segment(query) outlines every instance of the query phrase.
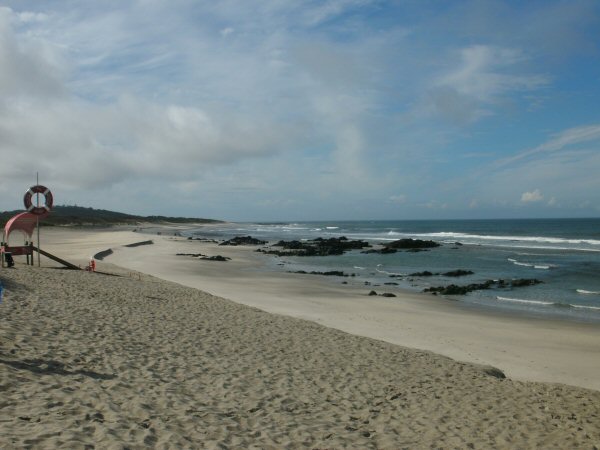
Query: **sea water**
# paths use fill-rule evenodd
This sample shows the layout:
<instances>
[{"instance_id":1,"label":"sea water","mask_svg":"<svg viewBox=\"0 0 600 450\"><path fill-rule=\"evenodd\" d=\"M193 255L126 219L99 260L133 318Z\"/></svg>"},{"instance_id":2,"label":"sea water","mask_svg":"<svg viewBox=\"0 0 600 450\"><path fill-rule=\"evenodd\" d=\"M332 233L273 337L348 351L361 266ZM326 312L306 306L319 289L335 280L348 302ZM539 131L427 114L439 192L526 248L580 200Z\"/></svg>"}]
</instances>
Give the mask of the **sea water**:
<instances>
[{"instance_id":1,"label":"sea water","mask_svg":"<svg viewBox=\"0 0 600 450\"><path fill-rule=\"evenodd\" d=\"M600 322L600 219L531 219L524 220L370 221L340 221L281 223L246 223L222 224L191 231L190 235L226 239L236 236L248 235L274 243L280 240L305 240L345 236L349 239L362 239L375 246L403 238L434 240L442 246L417 253L401 251L393 254L364 253L357 249L339 256L315 257L273 257L269 269L293 272L298 270L313 271L339 270L354 276L342 279L332 277L332 282L345 282L381 292L393 292L394 286L419 292L430 286L461 285L501 279L535 278L543 282L536 286L482 290L451 298L469 305L530 315ZM472 270L474 274L457 278L438 275L427 277L410 275L419 272L443 273L457 269Z\"/></svg>"}]
</instances>

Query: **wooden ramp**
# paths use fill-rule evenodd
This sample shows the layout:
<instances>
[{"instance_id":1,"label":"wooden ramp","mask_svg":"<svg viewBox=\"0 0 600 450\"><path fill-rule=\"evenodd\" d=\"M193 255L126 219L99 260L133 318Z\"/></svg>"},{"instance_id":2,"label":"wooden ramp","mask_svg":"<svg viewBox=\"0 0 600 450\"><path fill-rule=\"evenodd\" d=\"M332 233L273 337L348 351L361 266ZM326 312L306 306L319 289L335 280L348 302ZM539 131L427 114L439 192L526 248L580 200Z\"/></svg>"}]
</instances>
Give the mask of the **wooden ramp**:
<instances>
[{"instance_id":1,"label":"wooden ramp","mask_svg":"<svg viewBox=\"0 0 600 450\"><path fill-rule=\"evenodd\" d=\"M81 268L80 267L60 258L34 246L32 246L32 249L36 251L40 254L61 264L65 266L70 269L77 270L81 270Z\"/></svg>"}]
</instances>

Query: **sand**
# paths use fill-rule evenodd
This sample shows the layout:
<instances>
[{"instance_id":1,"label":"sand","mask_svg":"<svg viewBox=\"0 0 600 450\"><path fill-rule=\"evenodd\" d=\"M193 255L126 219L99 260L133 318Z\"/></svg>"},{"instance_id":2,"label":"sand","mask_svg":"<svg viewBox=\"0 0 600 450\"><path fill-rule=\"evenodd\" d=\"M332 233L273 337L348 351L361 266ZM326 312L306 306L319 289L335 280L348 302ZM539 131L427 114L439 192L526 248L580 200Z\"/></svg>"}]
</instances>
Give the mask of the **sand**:
<instances>
[{"instance_id":1,"label":"sand","mask_svg":"<svg viewBox=\"0 0 600 450\"><path fill-rule=\"evenodd\" d=\"M313 291L315 311L322 309L321 300L329 297L341 314L357 323L363 313L341 303L343 299L371 301L354 288L290 276L276 277L253 269L255 255L240 249L213 248L211 244L191 243L165 236L154 236L154 245L127 248L120 245L149 238L132 232L48 231L45 249L85 265L92 241L99 251L114 246L114 253L105 261L130 261L125 269L100 261L97 268L112 275L63 270L44 260L42 268L24 266L19 260L16 269L0 269L5 295L0 310L0 448L273 448L600 448L600 391L561 384L498 378L499 373L484 365L462 362L428 351L413 349L355 334L370 326L358 323L354 334L289 316L294 308L283 299L306 297L294 314L307 316ZM249 298L266 296L265 303L276 303L274 289L280 289L285 317L224 299L196 289L138 273L144 259L149 272L161 267L148 253L170 252L181 245L239 256L217 268L219 263L172 257L191 270L180 277L191 279L200 267L216 290L223 279L210 273L236 272ZM587 331L587 348L570 359L584 359L598 350L597 327L534 320L533 331L550 325L549 334L561 333L565 348L574 352L581 328ZM441 327L452 310L463 318L474 312L447 305L438 318ZM410 322L418 329L420 315L444 303L436 300L420 312L415 305ZM500 321L499 328L528 322L491 315L487 319ZM560 354L552 342L541 345L539 353ZM262 280L265 294L256 294L249 278ZM508 338L504 352L518 352L513 336ZM376 313L378 303L369 305L370 314ZM448 347L460 338L450 335ZM563 373L575 372L565 364Z\"/></svg>"}]
</instances>

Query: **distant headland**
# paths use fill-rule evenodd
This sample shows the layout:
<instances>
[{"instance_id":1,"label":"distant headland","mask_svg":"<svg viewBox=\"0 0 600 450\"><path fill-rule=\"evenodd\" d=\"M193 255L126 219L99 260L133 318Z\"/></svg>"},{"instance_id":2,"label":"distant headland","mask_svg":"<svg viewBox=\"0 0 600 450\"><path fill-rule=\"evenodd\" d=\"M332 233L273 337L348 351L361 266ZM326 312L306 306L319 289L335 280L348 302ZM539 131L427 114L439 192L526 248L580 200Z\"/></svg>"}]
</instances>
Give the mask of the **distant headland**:
<instances>
[{"instance_id":1,"label":"distant headland","mask_svg":"<svg viewBox=\"0 0 600 450\"><path fill-rule=\"evenodd\" d=\"M141 223L180 223L184 224L199 223L222 223L223 221L211 219L199 218L157 216L141 216L88 207L59 205L53 207L52 213L41 222L41 226L104 226L127 225L135 225ZM16 210L0 212L0 225L4 226L9 219L20 212Z\"/></svg>"}]
</instances>

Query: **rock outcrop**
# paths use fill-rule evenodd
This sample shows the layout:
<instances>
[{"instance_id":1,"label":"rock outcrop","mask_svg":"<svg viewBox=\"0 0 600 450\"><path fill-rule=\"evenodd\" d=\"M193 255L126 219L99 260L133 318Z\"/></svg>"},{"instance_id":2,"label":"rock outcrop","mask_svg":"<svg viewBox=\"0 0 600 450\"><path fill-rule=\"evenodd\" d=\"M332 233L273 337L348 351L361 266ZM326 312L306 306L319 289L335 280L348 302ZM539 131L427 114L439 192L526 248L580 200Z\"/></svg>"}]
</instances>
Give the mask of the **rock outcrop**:
<instances>
[{"instance_id":1,"label":"rock outcrop","mask_svg":"<svg viewBox=\"0 0 600 450\"><path fill-rule=\"evenodd\" d=\"M232 246L245 245L264 245L268 242L254 238L250 236L237 236L233 238L223 242L218 245L224 246L228 245Z\"/></svg>"}]
</instances>

